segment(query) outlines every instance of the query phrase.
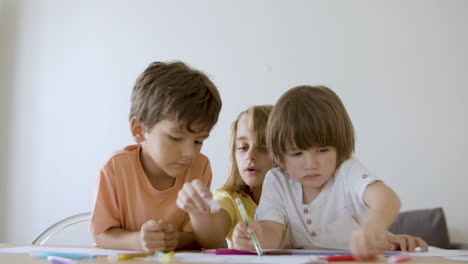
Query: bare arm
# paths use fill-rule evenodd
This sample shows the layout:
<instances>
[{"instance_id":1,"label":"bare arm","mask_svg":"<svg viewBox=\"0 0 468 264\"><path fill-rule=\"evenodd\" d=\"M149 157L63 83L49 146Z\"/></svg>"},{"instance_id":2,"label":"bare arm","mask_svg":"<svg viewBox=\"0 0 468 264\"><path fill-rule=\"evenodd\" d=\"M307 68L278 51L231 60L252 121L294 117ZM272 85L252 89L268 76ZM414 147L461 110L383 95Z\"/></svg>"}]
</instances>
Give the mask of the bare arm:
<instances>
[{"instance_id":1,"label":"bare arm","mask_svg":"<svg viewBox=\"0 0 468 264\"><path fill-rule=\"evenodd\" d=\"M203 213L195 214L189 214L192 226L194 232L195 238L200 245L204 248L219 248L222 246L225 239L229 231L231 224L231 219L228 213L223 209L222 209L217 212L204 214Z\"/></svg>"},{"instance_id":2,"label":"bare arm","mask_svg":"<svg viewBox=\"0 0 468 264\"><path fill-rule=\"evenodd\" d=\"M103 233L97 235L93 235L94 240L97 246L104 248L127 250L144 251L141 242L140 235L140 231L133 232L129 231L119 228L110 228Z\"/></svg>"},{"instance_id":3,"label":"bare arm","mask_svg":"<svg viewBox=\"0 0 468 264\"><path fill-rule=\"evenodd\" d=\"M399 213L400 208L401 204L400 200L393 190L391 189L382 182L378 181L371 184L365 190L363 199L368 208L369 208L364 224L376 225L380 225L386 228L395 220Z\"/></svg>"},{"instance_id":4,"label":"bare arm","mask_svg":"<svg viewBox=\"0 0 468 264\"><path fill-rule=\"evenodd\" d=\"M164 220L154 221L156 220L149 220L141 226L141 231L129 231L119 228L110 228L103 233L98 235L92 235L95 241L98 246L105 248L128 250L143 251L149 253L153 253L156 251L171 251L180 246L183 246L193 241L193 233L178 232L174 225L166 223Z\"/></svg>"},{"instance_id":5,"label":"bare arm","mask_svg":"<svg viewBox=\"0 0 468 264\"><path fill-rule=\"evenodd\" d=\"M262 239L260 239L260 243L263 248L268 249L277 249L281 247L281 243L283 238L283 235L284 225L273 221L261 221L260 224L262 229L263 235Z\"/></svg>"},{"instance_id":6,"label":"bare arm","mask_svg":"<svg viewBox=\"0 0 468 264\"><path fill-rule=\"evenodd\" d=\"M369 260L374 258L381 251L393 247L389 239L390 237L387 228L394 220L398 215L400 207L400 200L394 192L382 182L375 182L367 186L363 198L366 205L369 209L366 218L359 228L355 229L352 233L350 248L354 256L359 260Z\"/></svg>"},{"instance_id":7,"label":"bare arm","mask_svg":"<svg viewBox=\"0 0 468 264\"><path fill-rule=\"evenodd\" d=\"M212 199L212 195L207 187L199 180L195 180L184 184L183 188L179 191L176 203L178 207L187 212L189 215L195 239L203 248L218 248L222 245L231 225L231 220L229 214L223 209L215 213L210 212L211 208L203 199L202 197Z\"/></svg>"}]
</instances>

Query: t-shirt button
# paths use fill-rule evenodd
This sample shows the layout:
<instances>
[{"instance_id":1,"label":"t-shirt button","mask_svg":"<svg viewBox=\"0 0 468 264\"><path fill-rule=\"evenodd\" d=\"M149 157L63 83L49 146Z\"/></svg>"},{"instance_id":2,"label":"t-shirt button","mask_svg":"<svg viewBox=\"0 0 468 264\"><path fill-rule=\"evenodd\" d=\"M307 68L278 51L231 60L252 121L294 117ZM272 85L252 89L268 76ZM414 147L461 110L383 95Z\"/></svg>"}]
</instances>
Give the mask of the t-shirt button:
<instances>
[{"instance_id":1,"label":"t-shirt button","mask_svg":"<svg viewBox=\"0 0 468 264\"><path fill-rule=\"evenodd\" d=\"M310 211L306 208L302 211L306 214L310 213L308 212Z\"/></svg>"},{"instance_id":2,"label":"t-shirt button","mask_svg":"<svg viewBox=\"0 0 468 264\"><path fill-rule=\"evenodd\" d=\"M309 226L312 222L309 218L306 222Z\"/></svg>"},{"instance_id":3,"label":"t-shirt button","mask_svg":"<svg viewBox=\"0 0 468 264\"><path fill-rule=\"evenodd\" d=\"M316 236L318 235L314 232L311 232L311 236L315 237Z\"/></svg>"},{"instance_id":4,"label":"t-shirt button","mask_svg":"<svg viewBox=\"0 0 468 264\"><path fill-rule=\"evenodd\" d=\"M368 177L367 174L363 174L361 177L363 178L361 179L366 179Z\"/></svg>"}]
</instances>

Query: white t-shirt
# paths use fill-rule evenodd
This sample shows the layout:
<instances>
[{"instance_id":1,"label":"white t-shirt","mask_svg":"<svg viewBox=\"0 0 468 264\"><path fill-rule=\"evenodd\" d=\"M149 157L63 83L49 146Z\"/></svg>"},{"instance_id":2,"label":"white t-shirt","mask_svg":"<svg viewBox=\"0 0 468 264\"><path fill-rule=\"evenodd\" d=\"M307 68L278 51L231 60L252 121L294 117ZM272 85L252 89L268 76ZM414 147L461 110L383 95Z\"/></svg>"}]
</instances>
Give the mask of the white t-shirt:
<instances>
[{"instance_id":1,"label":"white t-shirt","mask_svg":"<svg viewBox=\"0 0 468 264\"><path fill-rule=\"evenodd\" d=\"M303 196L302 185L287 175L283 174L279 168L275 168L269 171L264 179L262 194L256 214L256 221L274 221L286 225L285 236L283 240L283 248L306 249L324 248L349 250L351 232L359 226L365 218L367 212L367 208L363 200L363 194L367 186L377 180L356 158L350 158L342 163L333 176L325 185L317 197L309 204L302 204Z\"/></svg>"}]
</instances>

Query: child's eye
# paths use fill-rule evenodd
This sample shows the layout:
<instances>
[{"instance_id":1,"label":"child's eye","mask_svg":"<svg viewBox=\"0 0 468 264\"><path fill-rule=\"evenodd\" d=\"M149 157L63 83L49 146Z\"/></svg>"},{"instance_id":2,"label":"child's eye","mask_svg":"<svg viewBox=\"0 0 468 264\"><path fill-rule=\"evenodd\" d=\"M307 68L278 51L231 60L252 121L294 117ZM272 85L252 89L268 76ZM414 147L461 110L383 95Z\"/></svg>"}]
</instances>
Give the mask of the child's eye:
<instances>
[{"instance_id":1,"label":"child's eye","mask_svg":"<svg viewBox=\"0 0 468 264\"><path fill-rule=\"evenodd\" d=\"M167 136L171 139L171 140L176 141L176 142L181 140L181 138L174 137L170 135Z\"/></svg>"},{"instance_id":2,"label":"child's eye","mask_svg":"<svg viewBox=\"0 0 468 264\"><path fill-rule=\"evenodd\" d=\"M203 143L203 141L200 141L196 140L195 143L196 144L202 145Z\"/></svg>"},{"instance_id":3,"label":"child's eye","mask_svg":"<svg viewBox=\"0 0 468 264\"><path fill-rule=\"evenodd\" d=\"M238 149L237 150L241 151L245 151L249 148L246 146L241 146L236 148Z\"/></svg>"},{"instance_id":4,"label":"child's eye","mask_svg":"<svg viewBox=\"0 0 468 264\"><path fill-rule=\"evenodd\" d=\"M303 154L303 152L294 152L290 154L291 156L296 157L297 157Z\"/></svg>"},{"instance_id":5,"label":"child's eye","mask_svg":"<svg viewBox=\"0 0 468 264\"><path fill-rule=\"evenodd\" d=\"M318 152L323 153L330 151L329 150L329 148L320 148L319 147Z\"/></svg>"}]
</instances>

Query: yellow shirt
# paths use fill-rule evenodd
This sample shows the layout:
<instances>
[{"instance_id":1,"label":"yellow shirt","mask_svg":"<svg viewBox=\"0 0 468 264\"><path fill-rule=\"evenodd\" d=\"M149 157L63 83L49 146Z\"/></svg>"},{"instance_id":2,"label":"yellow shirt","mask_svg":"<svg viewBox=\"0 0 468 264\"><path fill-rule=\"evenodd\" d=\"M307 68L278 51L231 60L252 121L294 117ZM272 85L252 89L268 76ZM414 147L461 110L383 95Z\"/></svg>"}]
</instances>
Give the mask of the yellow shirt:
<instances>
[{"instance_id":1,"label":"yellow shirt","mask_svg":"<svg viewBox=\"0 0 468 264\"><path fill-rule=\"evenodd\" d=\"M227 243L229 248L233 248L232 237L232 233L234 228L238 221L242 221L242 218L238 210L235 200L236 198L240 198L250 218L250 219L254 219L255 212L257 208L257 205L249 195L244 196L240 193L233 193L222 191L215 190L214 195L214 199L219 203L220 207L226 211L230 215L231 221L231 226L228 234L226 238Z\"/></svg>"}]
</instances>

